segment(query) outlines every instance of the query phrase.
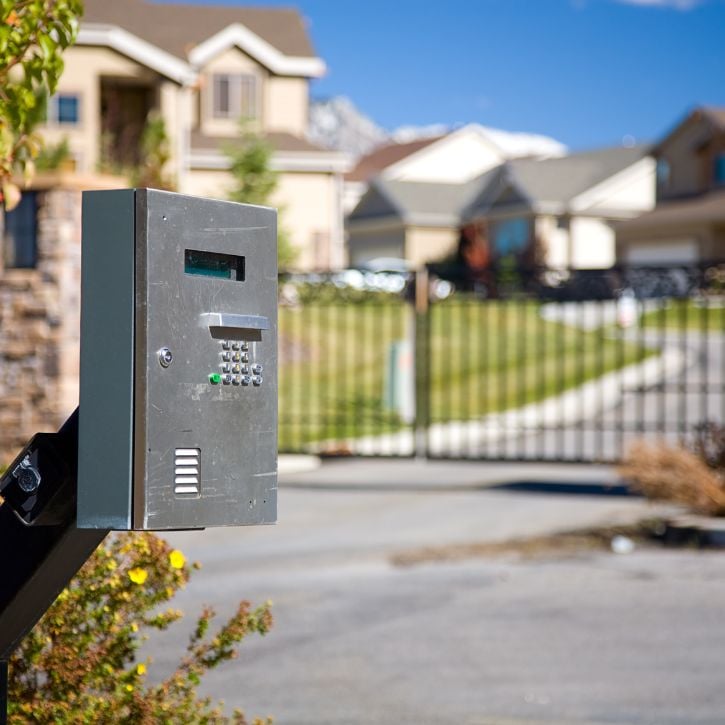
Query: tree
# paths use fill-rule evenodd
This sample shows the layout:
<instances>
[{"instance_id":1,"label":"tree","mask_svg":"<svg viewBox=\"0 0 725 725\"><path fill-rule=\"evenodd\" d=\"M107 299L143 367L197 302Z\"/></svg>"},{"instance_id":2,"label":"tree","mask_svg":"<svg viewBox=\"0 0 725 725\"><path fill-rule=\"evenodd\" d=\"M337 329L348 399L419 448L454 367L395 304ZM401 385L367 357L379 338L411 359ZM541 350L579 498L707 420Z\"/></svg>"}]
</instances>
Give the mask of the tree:
<instances>
[{"instance_id":1,"label":"tree","mask_svg":"<svg viewBox=\"0 0 725 725\"><path fill-rule=\"evenodd\" d=\"M230 161L230 170L234 180L234 184L227 198L237 202L269 206L271 197L277 188L278 182L278 175L270 166L273 149L269 143L249 129L247 122L240 123L240 137L237 142L228 144L223 148ZM294 262L297 256L297 251L293 246L286 232L278 221L278 264L281 269L289 268Z\"/></svg>"},{"instance_id":2,"label":"tree","mask_svg":"<svg viewBox=\"0 0 725 725\"><path fill-rule=\"evenodd\" d=\"M14 175L20 173L28 179L34 173L34 160L41 150L41 140L33 129L44 119L46 107L45 99L54 93L63 68L62 52L75 41L82 9L81 0L0 0L0 181L3 203L6 209L12 209L20 200L20 189L11 181Z\"/></svg>"},{"instance_id":3,"label":"tree","mask_svg":"<svg viewBox=\"0 0 725 725\"><path fill-rule=\"evenodd\" d=\"M131 173L131 185L138 187L148 187L165 190L175 190L176 186L173 179L165 172L165 167L170 159L169 140L164 121L159 113L152 111L147 118L141 137L141 161L138 167Z\"/></svg>"}]
</instances>

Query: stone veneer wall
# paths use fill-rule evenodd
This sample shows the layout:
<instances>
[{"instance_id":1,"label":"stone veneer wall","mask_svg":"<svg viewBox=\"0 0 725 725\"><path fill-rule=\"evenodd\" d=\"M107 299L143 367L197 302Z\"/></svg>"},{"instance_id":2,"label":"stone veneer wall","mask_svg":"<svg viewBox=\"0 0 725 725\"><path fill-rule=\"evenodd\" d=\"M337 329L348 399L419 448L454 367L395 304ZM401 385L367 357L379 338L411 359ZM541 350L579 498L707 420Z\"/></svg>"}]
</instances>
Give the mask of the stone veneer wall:
<instances>
[{"instance_id":1,"label":"stone veneer wall","mask_svg":"<svg viewBox=\"0 0 725 725\"><path fill-rule=\"evenodd\" d=\"M77 189L56 189L39 190L38 233L38 261L36 269L5 269L0 277L0 464L7 464L36 431L55 431L77 404L78 349L79 337L81 194Z\"/></svg>"},{"instance_id":2,"label":"stone veneer wall","mask_svg":"<svg viewBox=\"0 0 725 725\"><path fill-rule=\"evenodd\" d=\"M78 404L80 317L81 219L82 188L118 188L127 185L121 179L96 175L83 177L72 174L55 174L37 178L33 188L39 192L38 233L38 261L36 269L4 269L0 274L0 466L7 465L36 432L56 430Z\"/></svg>"}]
</instances>

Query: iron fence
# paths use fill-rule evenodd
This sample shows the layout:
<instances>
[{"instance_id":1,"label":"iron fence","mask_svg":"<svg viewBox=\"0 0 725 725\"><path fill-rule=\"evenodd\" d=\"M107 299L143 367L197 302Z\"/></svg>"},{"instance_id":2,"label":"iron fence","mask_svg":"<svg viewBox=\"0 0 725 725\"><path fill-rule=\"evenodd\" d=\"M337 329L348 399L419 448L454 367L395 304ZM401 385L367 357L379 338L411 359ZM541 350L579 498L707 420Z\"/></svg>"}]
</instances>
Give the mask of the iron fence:
<instances>
[{"instance_id":1,"label":"iron fence","mask_svg":"<svg viewBox=\"0 0 725 725\"><path fill-rule=\"evenodd\" d=\"M574 270L536 268L495 270L471 278L437 267L411 274L377 274L349 271L326 275L282 275L280 282L280 449L285 452L318 452L330 455L413 456L483 460L617 462L633 439L655 437L686 444L702 422L725 422L725 263L703 265Z\"/></svg>"}]
</instances>

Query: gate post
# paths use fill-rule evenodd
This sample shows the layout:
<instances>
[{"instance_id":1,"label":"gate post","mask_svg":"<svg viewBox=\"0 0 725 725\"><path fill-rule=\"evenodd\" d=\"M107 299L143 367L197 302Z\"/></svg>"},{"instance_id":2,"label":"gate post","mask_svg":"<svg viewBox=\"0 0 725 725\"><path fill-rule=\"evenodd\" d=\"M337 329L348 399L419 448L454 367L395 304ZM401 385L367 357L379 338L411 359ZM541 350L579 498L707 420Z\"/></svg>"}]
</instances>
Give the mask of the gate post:
<instances>
[{"instance_id":1,"label":"gate post","mask_svg":"<svg viewBox=\"0 0 725 725\"><path fill-rule=\"evenodd\" d=\"M415 271L414 330L415 390L414 456L418 458L428 458L428 432L430 421L430 309L429 290L429 276L428 271L425 267Z\"/></svg>"}]
</instances>

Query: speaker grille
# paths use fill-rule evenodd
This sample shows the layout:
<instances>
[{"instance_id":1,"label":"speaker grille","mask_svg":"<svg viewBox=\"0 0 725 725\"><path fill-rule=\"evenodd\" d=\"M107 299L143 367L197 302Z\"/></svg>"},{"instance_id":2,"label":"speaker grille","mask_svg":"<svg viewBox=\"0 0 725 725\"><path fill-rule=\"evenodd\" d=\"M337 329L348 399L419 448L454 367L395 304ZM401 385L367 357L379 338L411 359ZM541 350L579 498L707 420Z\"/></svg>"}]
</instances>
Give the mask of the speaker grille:
<instances>
[{"instance_id":1,"label":"speaker grille","mask_svg":"<svg viewBox=\"0 0 725 725\"><path fill-rule=\"evenodd\" d=\"M200 495L200 448L175 448L174 473L174 494L181 495L196 496Z\"/></svg>"}]
</instances>

